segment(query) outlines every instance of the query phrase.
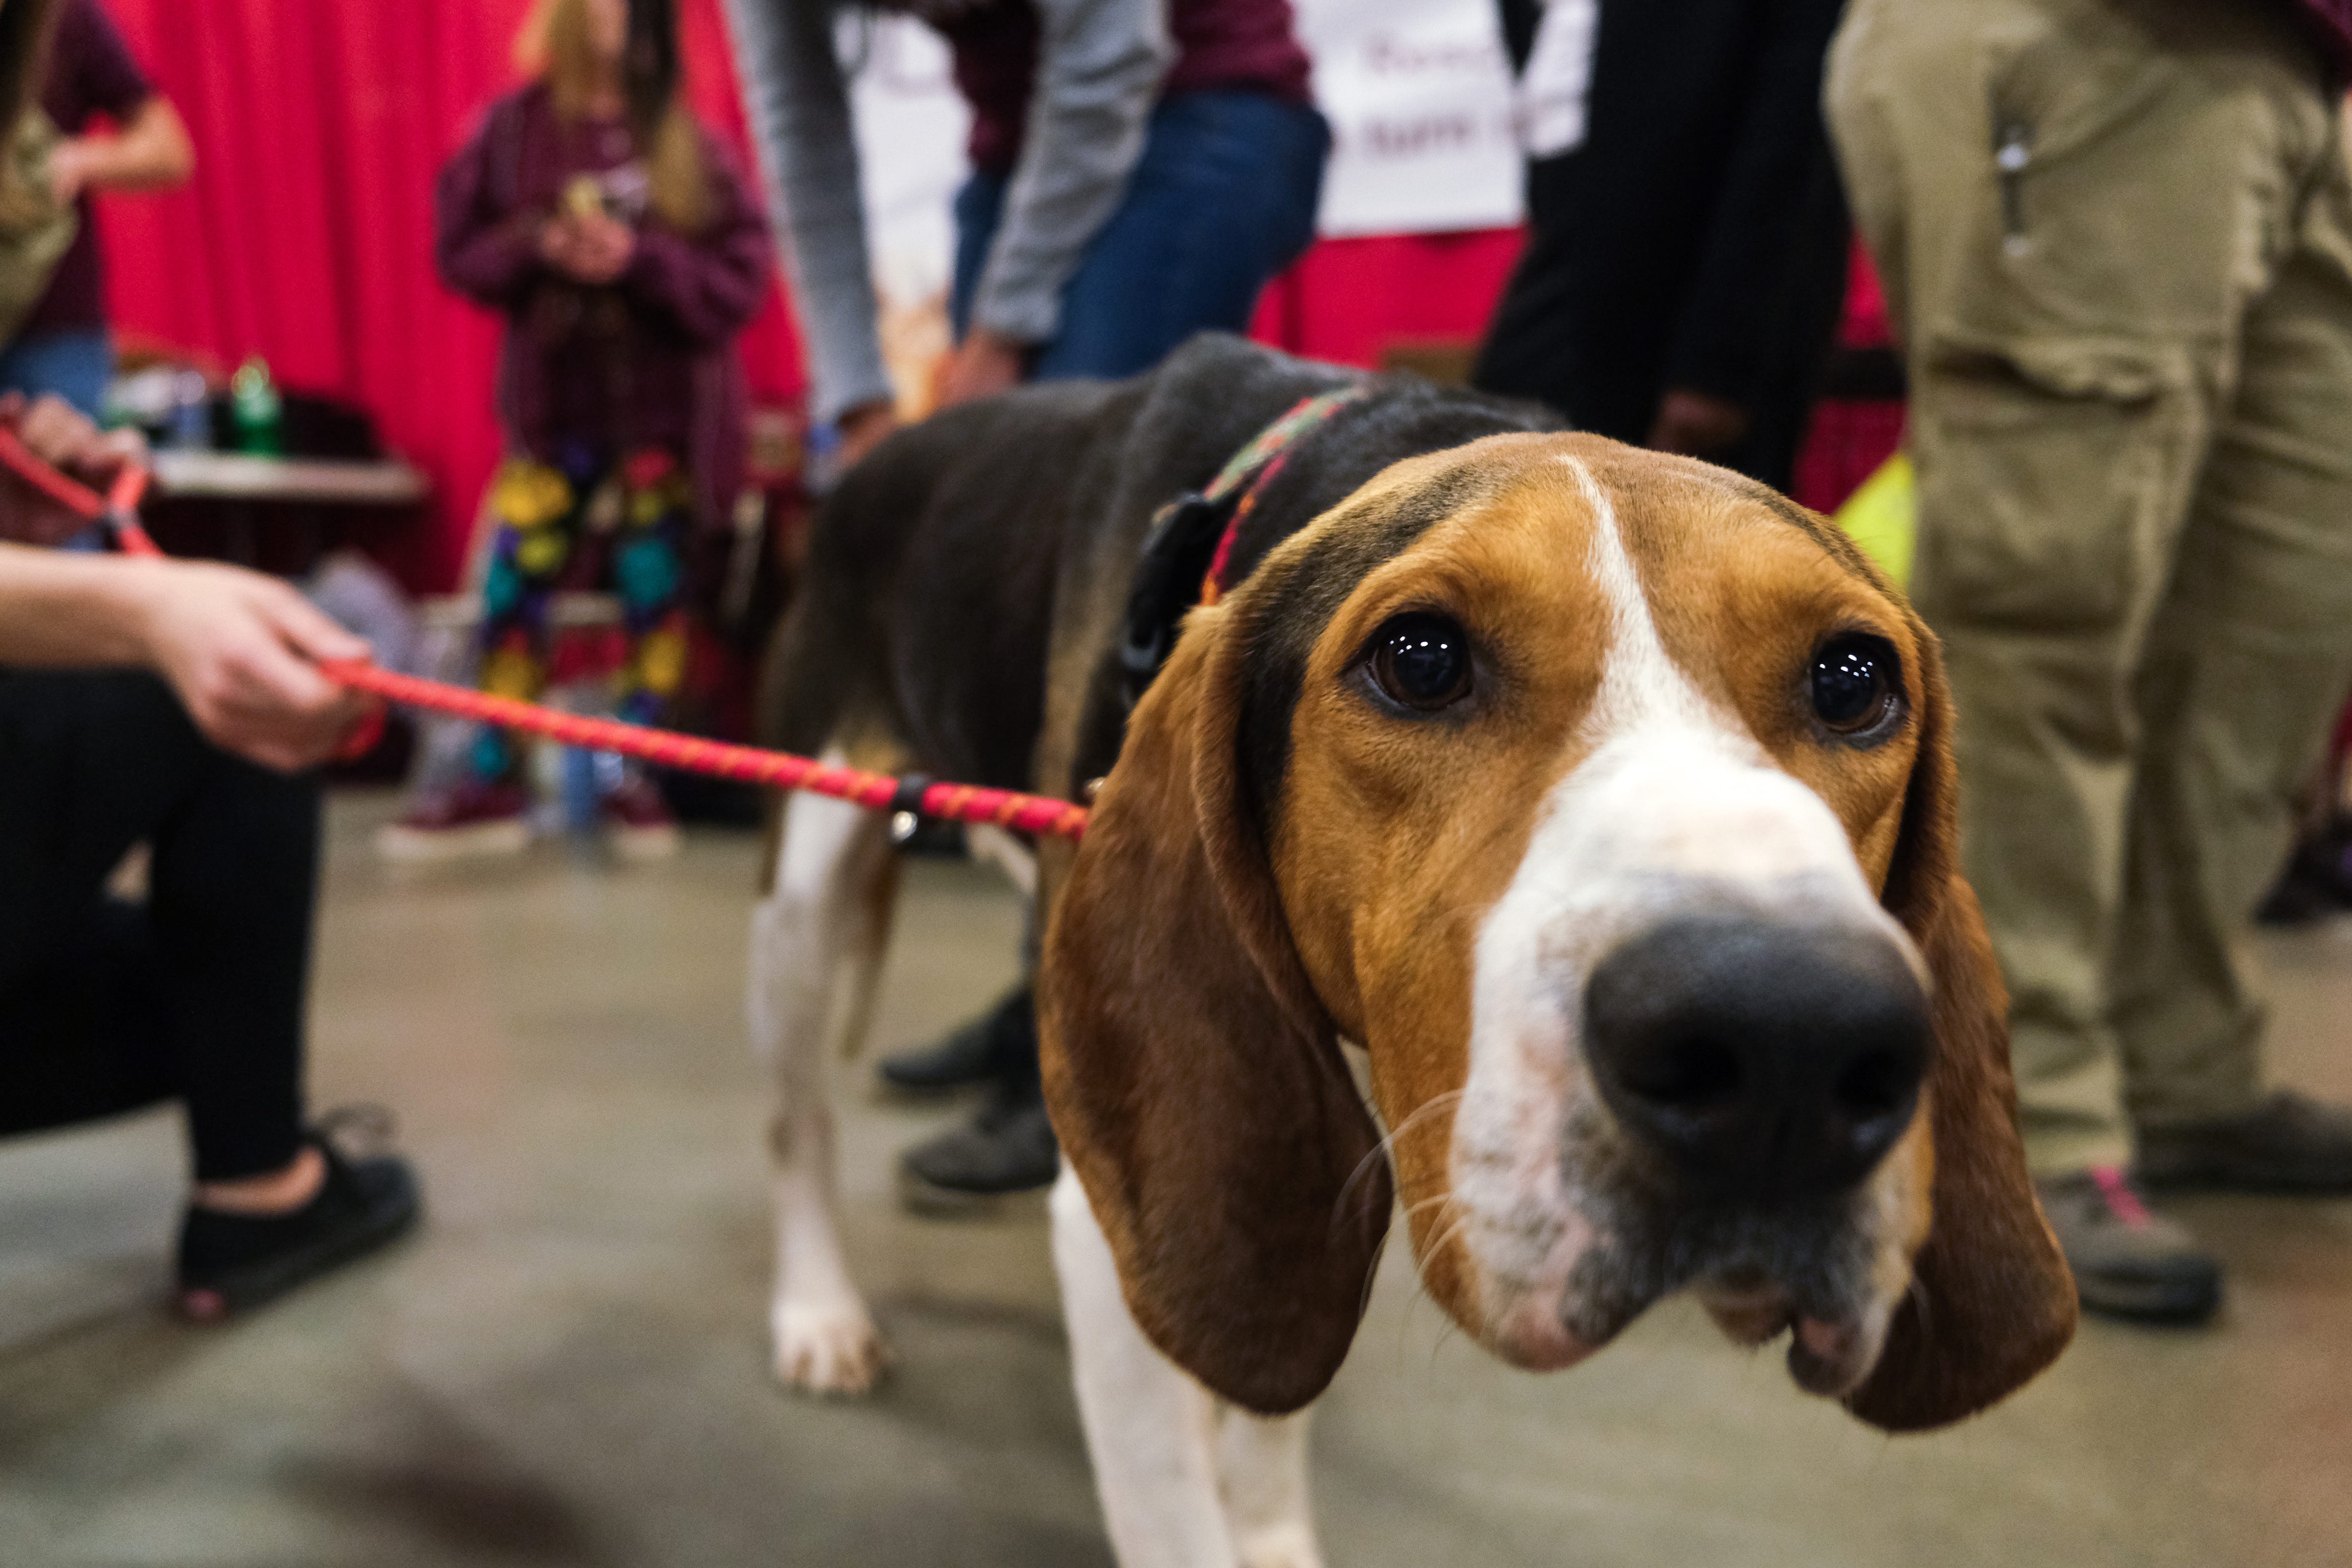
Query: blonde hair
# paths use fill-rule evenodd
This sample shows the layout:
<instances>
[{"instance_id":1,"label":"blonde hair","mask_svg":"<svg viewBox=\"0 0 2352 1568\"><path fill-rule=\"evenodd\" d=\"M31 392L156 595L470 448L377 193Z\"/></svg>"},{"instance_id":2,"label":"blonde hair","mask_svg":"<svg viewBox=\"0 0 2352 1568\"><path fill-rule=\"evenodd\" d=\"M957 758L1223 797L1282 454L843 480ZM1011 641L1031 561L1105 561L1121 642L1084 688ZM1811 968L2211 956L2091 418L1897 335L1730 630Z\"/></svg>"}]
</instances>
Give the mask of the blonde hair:
<instances>
[{"instance_id":1,"label":"blonde hair","mask_svg":"<svg viewBox=\"0 0 2352 1568\"><path fill-rule=\"evenodd\" d=\"M643 7L659 16L651 26L659 36L648 38L638 4L632 4L629 37L622 67L623 90L632 132L646 163L652 207L667 226L680 234L696 235L711 220L711 193L699 130L677 90L674 24L667 5ZM539 0L518 36L515 62L546 83L558 118L573 122L584 117L605 68L597 57L587 0Z\"/></svg>"}]
</instances>

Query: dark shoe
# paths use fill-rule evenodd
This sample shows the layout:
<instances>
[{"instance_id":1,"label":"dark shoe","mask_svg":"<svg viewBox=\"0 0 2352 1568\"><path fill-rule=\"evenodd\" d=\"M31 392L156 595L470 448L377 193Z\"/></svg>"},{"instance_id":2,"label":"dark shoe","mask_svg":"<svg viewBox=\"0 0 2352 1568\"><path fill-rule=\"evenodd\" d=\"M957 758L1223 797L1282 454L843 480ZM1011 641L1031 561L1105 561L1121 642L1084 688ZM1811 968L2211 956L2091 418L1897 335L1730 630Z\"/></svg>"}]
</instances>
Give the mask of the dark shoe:
<instances>
[{"instance_id":1,"label":"dark shoe","mask_svg":"<svg viewBox=\"0 0 2352 1568\"><path fill-rule=\"evenodd\" d=\"M307 1138L324 1156L327 1174L319 1192L306 1206L283 1215L241 1215L190 1206L182 1226L177 1261L177 1305L185 1317L211 1321L258 1306L324 1273L383 1247L413 1226L421 1210L415 1173L404 1158L387 1153L348 1159L318 1130Z\"/></svg>"},{"instance_id":2,"label":"dark shoe","mask_svg":"<svg viewBox=\"0 0 2352 1568\"><path fill-rule=\"evenodd\" d=\"M2256 922L2272 927L2299 927L2319 923L2352 908L2352 834L2339 822L2303 841L2297 847L2284 873L2255 910Z\"/></svg>"},{"instance_id":3,"label":"dark shoe","mask_svg":"<svg viewBox=\"0 0 2352 1568\"><path fill-rule=\"evenodd\" d=\"M378 852L386 860L403 863L422 863L520 853L530 844L531 796L520 784L467 779L447 787L422 793L414 798L400 818L379 828L375 840Z\"/></svg>"},{"instance_id":4,"label":"dark shoe","mask_svg":"<svg viewBox=\"0 0 2352 1568\"><path fill-rule=\"evenodd\" d=\"M2323 1103L2292 1091L2279 1091L2244 1116L2142 1131L2135 1174L2150 1186L2316 1195L2352 1195L2352 1110Z\"/></svg>"},{"instance_id":5,"label":"dark shoe","mask_svg":"<svg viewBox=\"0 0 2352 1568\"><path fill-rule=\"evenodd\" d=\"M998 1092L972 1121L907 1151L900 1158L901 1193L907 1206L919 1213L950 1214L964 1212L1009 1195L1049 1186L1058 1173L1058 1146L1043 1101L1033 1089Z\"/></svg>"},{"instance_id":6,"label":"dark shoe","mask_svg":"<svg viewBox=\"0 0 2352 1568\"><path fill-rule=\"evenodd\" d=\"M877 1065L877 1075L888 1088L910 1095L935 1095L1005 1077L1009 1067L1034 1059L1036 1033L1033 991L1025 984L1008 994L988 1013L963 1025L933 1045L883 1058Z\"/></svg>"},{"instance_id":7,"label":"dark shoe","mask_svg":"<svg viewBox=\"0 0 2352 1568\"><path fill-rule=\"evenodd\" d=\"M2323 889L2317 889L2290 872L2273 887L2254 910L2255 924L2273 929L2297 929L2321 924L2341 911L2340 907Z\"/></svg>"},{"instance_id":8,"label":"dark shoe","mask_svg":"<svg viewBox=\"0 0 2352 1568\"><path fill-rule=\"evenodd\" d=\"M2126 1174L2116 1167L2103 1166L2037 1182L2042 1204L2075 1279L2083 1308L2110 1316L2149 1322L2199 1324L2210 1319L2220 1306L2221 1284L2220 1264L2179 1224L2151 1212Z\"/></svg>"}]
</instances>

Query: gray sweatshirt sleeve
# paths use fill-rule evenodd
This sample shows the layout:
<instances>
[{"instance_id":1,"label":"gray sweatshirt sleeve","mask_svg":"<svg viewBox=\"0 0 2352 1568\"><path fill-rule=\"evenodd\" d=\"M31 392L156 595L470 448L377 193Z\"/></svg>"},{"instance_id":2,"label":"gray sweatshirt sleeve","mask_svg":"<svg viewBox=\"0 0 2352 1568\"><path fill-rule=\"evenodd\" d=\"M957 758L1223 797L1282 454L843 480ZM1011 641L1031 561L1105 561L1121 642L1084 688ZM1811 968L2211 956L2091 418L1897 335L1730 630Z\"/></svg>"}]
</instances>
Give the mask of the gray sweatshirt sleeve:
<instances>
[{"instance_id":1,"label":"gray sweatshirt sleeve","mask_svg":"<svg viewBox=\"0 0 2352 1568\"><path fill-rule=\"evenodd\" d=\"M727 0L745 101L751 113L772 216L787 265L813 385L812 415L825 423L863 404L887 400L893 395L881 354L855 143L845 83L833 46L834 5L827 0Z\"/></svg>"},{"instance_id":2,"label":"gray sweatshirt sleeve","mask_svg":"<svg viewBox=\"0 0 2352 1568\"><path fill-rule=\"evenodd\" d=\"M1167 0L1034 0L1042 24L1037 74L1021 153L1013 175L1003 216L977 288L972 321L1018 342L1034 343L1053 339L1060 325L1060 296L1087 244L1113 213L1141 153L1150 115L1172 55L1166 18Z\"/></svg>"}]
</instances>

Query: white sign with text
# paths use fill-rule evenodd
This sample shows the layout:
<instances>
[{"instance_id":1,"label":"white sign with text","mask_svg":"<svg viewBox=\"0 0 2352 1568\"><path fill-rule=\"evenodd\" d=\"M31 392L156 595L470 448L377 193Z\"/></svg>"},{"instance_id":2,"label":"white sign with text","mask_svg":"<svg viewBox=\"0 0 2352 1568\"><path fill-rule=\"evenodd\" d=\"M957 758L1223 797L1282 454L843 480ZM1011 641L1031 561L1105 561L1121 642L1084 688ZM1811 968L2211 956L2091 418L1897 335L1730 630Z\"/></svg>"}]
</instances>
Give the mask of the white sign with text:
<instances>
[{"instance_id":1,"label":"white sign with text","mask_svg":"<svg viewBox=\"0 0 2352 1568\"><path fill-rule=\"evenodd\" d=\"M949 285L953 253L951 200L965 175L969 110L952 81L950 52L934 30L909 17L853 8L844 14L836 33L837 48L848 71L852 115L859 150L861 194L866 216L869 255L878 289L887 300L918 301L943 294Z\"/></svg>"},{"instance_id":2,"label":"white sign with text","mask_svg":"<svg viewBox=\"0 0 2352 1568\"><path fill-rule=\"evenodd\" d=\"M1522 217L1521 165L1511 82L1495 0L1296 0L1301 37L1314 60L1316 97L1335 132L1335 151L1327 174L1318 228L1328 237L1473 229L1513 226Z\"/></svg>"}]
</instances>

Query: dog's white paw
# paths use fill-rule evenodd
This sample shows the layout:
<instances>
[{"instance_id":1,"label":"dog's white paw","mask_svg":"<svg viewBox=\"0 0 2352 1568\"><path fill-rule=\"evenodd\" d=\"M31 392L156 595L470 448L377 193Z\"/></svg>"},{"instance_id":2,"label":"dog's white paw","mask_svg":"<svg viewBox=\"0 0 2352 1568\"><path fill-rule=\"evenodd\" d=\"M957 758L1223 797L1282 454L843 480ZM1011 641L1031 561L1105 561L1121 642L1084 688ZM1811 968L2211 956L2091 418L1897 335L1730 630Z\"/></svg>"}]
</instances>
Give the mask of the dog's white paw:
<instances>
[{"instance_id":1,"label":"dog's white paw","mask_svg":"<svg viewBox=\"0 0 2352 1568\"><path fill-rule=\"evenodd\" d=\"M1286 1523L1243 1532L1236 1543L1239 1568L1323 1568L1323 1562L1311 1528L1301 1524Z\"/></svg>"},{"instance_id":2,"label":"dog's white paw","mask_svg":"<svg viewBox=\"0 0 2352 1568\"><path fill-rule=\"evenodd\" d=\"M868 1393L889 1365L888 1349L862 1305L854 1300L844 1302L777 1302L771 1310L775 1374L786 1386L819 1395L855 1396Z\"/></svg>"}]
</instances>

